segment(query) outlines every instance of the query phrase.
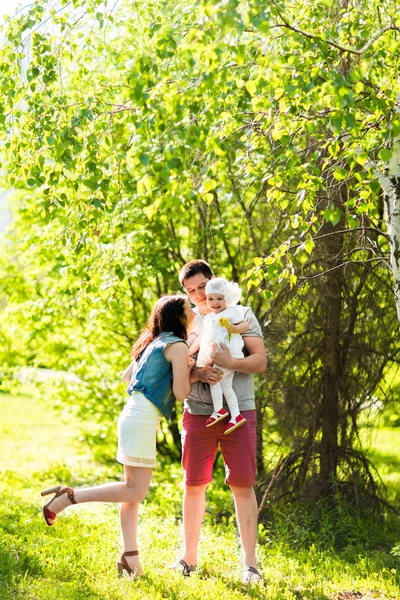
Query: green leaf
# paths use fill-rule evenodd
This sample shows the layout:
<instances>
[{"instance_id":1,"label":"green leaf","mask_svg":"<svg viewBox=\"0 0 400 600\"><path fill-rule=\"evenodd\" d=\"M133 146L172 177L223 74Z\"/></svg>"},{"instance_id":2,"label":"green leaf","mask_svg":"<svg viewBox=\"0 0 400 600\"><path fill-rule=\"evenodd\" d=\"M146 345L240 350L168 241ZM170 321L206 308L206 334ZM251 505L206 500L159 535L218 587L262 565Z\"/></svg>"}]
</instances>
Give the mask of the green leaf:
<instances>
[{"instance_id":1,"label":"green leaf","mask_svg":"<svg viewBox=\"0 0 400 600\"><path fill-rule=\"evenodd\" d=\"M360 81L355 84L354 89L357 94L361 93L364 89L365 88L364 84Z\"/></svg>"},{"instance_id":2,"label":"green leaf","mask_svg":"<svg viewBox=\"0 0 400 600\"><path fill-rule=\"evenodd\" d=\"M115 273L120 281L123 281L125 277L125 275L124 271L121 266L122 265L117 264L116 266L115 264Z\"/></svg>"},{"instance_id":3,"label":"green leaf","mask_svg":"<svg viewBox=\"0 0 400 600\"><path fill-rule=\"evenodd\" d=\"M247 90L251 96L255 96L256 94L257 88L257 84L254 80L250 80L246 82L245 86Z\"/></svg>"},{"instance_id":4,"label":"green leaf","mask_svg":"<svg viewBox=\"0 0 400 600\"><path fill-rule=\"evenodd\" d=\"M314 241L312 239L308 239L305 243L304 245L306 252L310 255L311 255L315 245Z\"/></svg>"},{"instance_id":5,"label":"green leaf","mask_svg":"<svg viewBox=\"0 0 400 600\"><path fill-rule=\"evenodd\" d=\"M359 225L359 221L352 215L346 215L346 219L349 226L352 229L358 226Z\"/></svg>"},{"instance_id":6,"label":"green leaf","mask_svg":"<svg viewBox=\"0 0 400 600\"><path fill-rule=\"evenodd\" d=\"M387 149L384 149L380 151L379 156L382 161L386 163L389 163L392 156L392 152L391 151Z\"/></svg>"},{"instance_id":7,"label":"green leaf","mask_svg":"<svg viewBox=\"0 0 400 600\"><path fill-rule=\"evenodd\" d=\"M342 211L339 207L335 206L331 207L326 210L325 211L324 217L326 221L331 223L334 227L338 224L342 217Z\"/></svg>"},{"instance_id":8,"label":"green leaf","mask_svg":"<svg viewBox=\"0 0 400 600\"><path fill-rule=\"evenodd\" d=\"M204 200L208 203L206 204L210 204L212 203L214 199L214 195L211 193L205 193L203 196Z\"/></svg>"},{"instance_id":9,"label":"green leaf","mask_svg":"<svg viewBox=\"0 0 400 600\"><path fill-rule=\"evenodd\" d=\"M218 185L218 182L212 179L208 180L203 183L203 188L206 193L210 191L215 189Z\"/></svg>"},{"instance_id":10,"label":"green leaf","mask_svg":"<svg viewBox=\"0 0 400 600\"><path fill-rule=\"evenodd\" d=\"M356 126L356 122L355 118L353 114L347 112L345 116L345 120L347 125L350 129L354 129Z\"/></svg>"},{"instance_id":11,"label":"green leaf","mask_svg":"<svg viewBox=\"0 0 400 600\"><path fill-rule=\"evenodd\" d=\"M348 174L347 170L343 168L338 168L333 172L333 176L337 181L341 181L347 178Z\"/></svg>"},{"instance_id":12,"label":"green leaf","mask_svg":"<svg viewBox=\"0 0 400 600\"><path fill-rule=\"evenodd\" d=\"M140 162L145 166L147 166L148 165L150 161L150 157L149 156L145 154L141 154L139 157Z\"/></svg>"},{"instance_id":13,"label":"green leaf","mask_svg":"<svg viewBox=\"0 0 400 600\"><path fill-rule=\"evenodd\" d=\"M360 153L356 154L355 158L357 163L358 163L363 166L369 159L369 157L367 153L363 151Z\"/></svg>"}]
</instances>

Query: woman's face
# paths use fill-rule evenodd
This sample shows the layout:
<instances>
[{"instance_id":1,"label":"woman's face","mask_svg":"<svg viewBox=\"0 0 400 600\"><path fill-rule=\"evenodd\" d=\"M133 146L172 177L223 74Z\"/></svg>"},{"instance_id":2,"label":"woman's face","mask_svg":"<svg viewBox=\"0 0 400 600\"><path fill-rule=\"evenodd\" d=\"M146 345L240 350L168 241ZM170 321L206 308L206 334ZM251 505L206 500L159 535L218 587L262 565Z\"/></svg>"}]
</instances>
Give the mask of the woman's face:
<instances>
[{"instance_id":1,"label":"woman's face","mask_svg":"<svg viewBox=\"0 0 400 600\"><path fill-rule=\"evenodd\" d=\"M188 330L190 330L193 324L196 315L192 309L191 304L186 298L184 305L184 310L185 324Z\"/></svg>"}]
</instances>

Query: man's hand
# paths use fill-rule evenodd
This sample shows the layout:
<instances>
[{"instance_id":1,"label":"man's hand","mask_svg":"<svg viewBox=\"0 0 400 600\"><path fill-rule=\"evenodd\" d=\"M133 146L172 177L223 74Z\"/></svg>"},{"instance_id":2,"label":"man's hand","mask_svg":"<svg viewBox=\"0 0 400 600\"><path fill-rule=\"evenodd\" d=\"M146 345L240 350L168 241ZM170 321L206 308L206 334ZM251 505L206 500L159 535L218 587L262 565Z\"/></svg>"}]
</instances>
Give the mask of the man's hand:
<instances>
[{"instance_id":1,"label":"man's hand","mask_svg":"<svg viewBox=\"0 0 400 600\"><path fill-rule=\"evenodd\" d=\"M243 358L233 358L228 348L224 345L220 343L220 348L216 348L213 356L212 357L215 364L219 367L228 369L235 372L246 373L261 373L265 371L266 367L266 356L263 341L260 337L244 337L244 341L245 347L249 355Z\"/></svg>"},{"instance_id":2,"label":"man's hand","mask_svg":"<svg viewBox=\"0 0 400 600\"><path fill-rule=\"evenodd\" d=\"M209 363L201 367L196 367L191 371L190 382L193 383L199 381L212 385L218 382L222 379L223 373L220 369L213 367L213 363Z\"/></svg>"},{"instance_id":3,"label":"man's hand","mask_svg":"<svg viewBox=\"0 0 400 600\"><path fill-rule=\"evenodd\" d=\"M218 366L223 367L230 370L234 370L234 361L231 354L229 350L225 345L221 343L219 349L214 343L214 351L212 357L214 361Z\"/></svg>"}]
</instances>

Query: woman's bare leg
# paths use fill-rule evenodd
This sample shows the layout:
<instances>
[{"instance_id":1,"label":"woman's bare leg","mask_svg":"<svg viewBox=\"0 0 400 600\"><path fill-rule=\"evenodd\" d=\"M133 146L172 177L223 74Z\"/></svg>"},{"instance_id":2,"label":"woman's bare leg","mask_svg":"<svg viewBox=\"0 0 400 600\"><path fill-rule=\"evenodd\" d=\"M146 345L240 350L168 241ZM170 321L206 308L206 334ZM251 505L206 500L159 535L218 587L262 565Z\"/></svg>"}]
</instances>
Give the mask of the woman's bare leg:
<instances>
[{"instance_id":1,"label":"woman's bare leg","mask_svg":"<svg viewBox=\"0 0 400 600\"><path fill-rule=\"evenodd\" d=\"M125 465L125 481L120 483L114 483L79 489L74 490L74 496L77 503L98 502L121 503L120 516L121 527L124 544L124 552L128 552L133 550L137 550L137 531L139 507L140 502L144 499L148 490L152 474L152 468L140 467L136 467ZM57 514L71 504L66 493L52 501L49 509L56 514ZM143 569L139 559L136 555L135 557L125 557L132 570L137 572L138 575L143 574Z\"/></svg>"},{"instance_id":2,"label":"woman's bare leg","mask_svg":"<svg viewBox=\"0 0 400 600\"><path fill-rule=\"evenodd\" d=\"M82 488L74 490L74 496L77 503L98 502L120 503L121 502L136 502L138 498L140 500L147 491L151 479L152 469L143 467L130 467L125 466L125 482L119 482L90 487L91 488ZM57 514L71 504L66 493L52 501L50 509L53 513ZM126 468L129 468L129 473L132 473L127 482L126 475Z\"/></svg>"},{"instance_id":3,"label":"woman's bare leg","mask_svg":"<svg viewBox=\"0 0 400 600\"><path fill-rule=\"evenodd\" d=\"M135 501L121 503L120 512L120 520L124 546L124 552L127 552L138 549L137 540L137 533L140 501L145 497L151 480L152 472L151 468L134 467L125 465L125 482L128 487L136 490L135 494L139 499ZM125 557L132 571L139 575L143 575L143 568L139 556Z\"/></svg>"}]
</instances>

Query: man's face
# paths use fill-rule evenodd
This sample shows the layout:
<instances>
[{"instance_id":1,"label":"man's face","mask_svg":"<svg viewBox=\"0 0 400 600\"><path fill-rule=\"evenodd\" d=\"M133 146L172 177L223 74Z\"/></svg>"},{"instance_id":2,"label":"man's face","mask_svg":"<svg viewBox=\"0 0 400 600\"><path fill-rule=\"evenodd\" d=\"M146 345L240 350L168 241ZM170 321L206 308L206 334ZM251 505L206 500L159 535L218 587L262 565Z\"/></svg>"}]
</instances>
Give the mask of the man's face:
<instances>
[{"instance_id":1,"label":"man's face","mask_svg":"<svg viewBox=\"0 0 400 600\"><path fill-rule=\"evenodd\" d=\"M208 280L203 274L199 273L191 277L187 278L183 281L183 285L189 298L193 304L197 306L202 314L208 314L211 310L207 307L206 300L205 288Z\"/></svg>"}]
</instances>

